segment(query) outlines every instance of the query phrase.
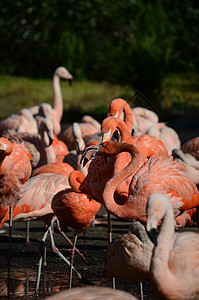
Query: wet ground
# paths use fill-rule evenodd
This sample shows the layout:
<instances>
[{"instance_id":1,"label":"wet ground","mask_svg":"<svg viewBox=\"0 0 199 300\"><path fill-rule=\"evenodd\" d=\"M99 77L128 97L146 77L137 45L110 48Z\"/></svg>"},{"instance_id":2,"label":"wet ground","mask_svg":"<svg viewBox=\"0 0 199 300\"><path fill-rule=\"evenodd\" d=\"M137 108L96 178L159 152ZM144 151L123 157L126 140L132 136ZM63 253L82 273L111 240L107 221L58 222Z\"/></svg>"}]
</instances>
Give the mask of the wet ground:
<instances>
[{"instance_id":1,"label":"wet ground","mask_svg":"<svg viewBox=\"0 0 199 300\"><path fill-rule=\"evenodd\" d=\"M30 224L30 243L26 245L26 222L16 222L13 224L12 235L10 281L10 299L44 299L48 296L68 288L69 276L69 269L67 264L56 254L52 250L49 236L47 240L47 266L43 269L40 284L39 293L36 297L35 293L38 264L40 253L40 241L43 235L44 225L42 221L32 221ZM85 237L83 232L79 235L77 243L77 248L82 252L86 251L88 264L84 263L80 256L76 254L75 259L74 266L82 276L81 282L75 272L73 272L73 287L89 285L104 286L112 286L112 283L105 281L102 274L103 270L105 254L107 246L107 224L99 224L86 229ZM0 299L8 299L7 294L7 286L8 280L7 271L8 237L8 227L4 225L0 238ZM112 216L113 238L123 233L128 233L130 222L126 221L122 221ZM55 228L54 238L56 245L64 256L69 258L71 247ZM122 282L116 278L116 288L129 291L139 299L139 283L131 284ZM144 283L144 299L155 299L152 294L149 283ZM100 221L106 221L106 212L102 206L96 217ZM72 241L73 235L73 230L69 228L65 232Z\"/></svg>"},{"instance_id":2,"label":"wet ground","mask_svg":"<svg viewBox=\"0 0 199 300\"><path fill-rule=\"evenodd\" d=\"M12 237L10 279L9 281L10 291L10 299L44 299L48 296L68 288L69 274L69 269L65 262L55 253L52 250L49 236L47 242L47 266L43 269L40 284L39 292L37 296L35 294L38 264L40 253L40 242L43 235L44 225L42 221L32 221L30 224L30 243L26 245L26 222L13 223ZM111 286L111 282L105 281L102 274L107 243L107 224L100 224L88 228L84 238L84 233L81 233L78 238L77 245L78 249L83 252L86 250L88 263L86 265L76 253L74 265L83 278L81 282L75 273L73 273L73 287L83 286L88 284L100 286ZM168 125L177 131L181 139L182 143L191 138L198 136L199 128L199 123L198 114L196 111L189 114L183 113L173 114L169 116L165 115L161 118L161 121L168 120ZM8 274L7 270L8 246L8 227L4 226L1 231L0 236L0 299L8 299ZM122 221L112 216L113 238L123 233L128 233L130 222L126 221ZM54 237L56 245L64 256L68 258L70 254L70 246L59 233L55 231ZM131 284L122 282L117 279L116 284L117 289L125 290L131 293L140 300L139 283ZM156 299L154 298L148 281L143 286L145 300L151 300ZM103 206L97 214L97 219L101 221L106 221L106 213ZM68 227L67 235L72 241L73 235L73 230ZM198 231L197 227L190 230Z\"/></svg>"}]
</instances>

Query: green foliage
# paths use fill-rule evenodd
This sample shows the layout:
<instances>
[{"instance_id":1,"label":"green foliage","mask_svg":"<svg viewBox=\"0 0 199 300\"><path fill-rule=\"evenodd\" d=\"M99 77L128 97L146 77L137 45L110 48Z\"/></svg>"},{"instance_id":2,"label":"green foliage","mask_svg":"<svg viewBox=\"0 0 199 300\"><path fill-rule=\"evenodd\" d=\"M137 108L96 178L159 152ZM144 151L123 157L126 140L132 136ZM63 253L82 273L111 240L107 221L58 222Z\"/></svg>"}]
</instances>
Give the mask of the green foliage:
<instances>
[{"instance_id":1,"label":"green foliage","mask_svg":"<svg viewBox=\"0 0 199 300\"><path fill-rule=\"evenodd\" d=\"M0 37L1 41L0 60L0 71L5 74L39 77L51 76L55 68L60 65L65 65L76 78L102 81L106 80L113 83L131 84L134 89L139 90L151 101L157 104L161 101L161 89L162 83L168 72L180 72L198 69L199 61L198 56L199 14L198 3L193 0L176 0L170 1L156 0L152 1L142 0L123 0L119 1L91 0L45 0L41 1L35 0L21 1L2 0L0 4Z\"/></svg>"}]
</instances>

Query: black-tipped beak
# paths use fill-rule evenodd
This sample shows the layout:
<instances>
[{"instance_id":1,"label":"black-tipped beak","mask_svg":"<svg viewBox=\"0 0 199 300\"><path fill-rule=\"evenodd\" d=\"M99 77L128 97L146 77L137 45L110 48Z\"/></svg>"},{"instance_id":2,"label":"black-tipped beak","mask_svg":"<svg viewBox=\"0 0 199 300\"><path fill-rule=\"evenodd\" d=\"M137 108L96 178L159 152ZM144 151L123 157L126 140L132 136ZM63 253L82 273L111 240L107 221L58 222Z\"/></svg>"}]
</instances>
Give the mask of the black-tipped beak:
<instances>
[{"instance_id":1,"label":"black-tipped beak","mask_svg":"<svg viewBox=\"0 0 199 300\"><path fill-rule=\"evenodd\" d=\"M50 134L49 136L48 134L49 142L49 146L53 143L53 139Z\"/></svg>"},{"instance_id":2,"label":"black-tipped beak","mask_svg":"<svg viewBox=\"0 0 199 300\"><path fill-rule=\"evenodd\" d=\"M147 231L147 233L150 239L156 247L157 245L157 232L155 228L153 228L149 231Z\"/></svg>"},{"instance_id":3,"label":"black-tipped beak","mask_svg":"<svg viewBox=\"0 0 199 300\"><path fill-rule=\"evenodd\" d=\"M68 79L69 85L70 86L72 86L72 79Z\"/></svg>"},{"instance_id":4,"label":"black-tipped beak","mask_svg":"<svg viewBox=\"0 0 199 300\"><path fill-rule=\"evenodd\" d=\"M99 144L99 145L87 147L83 153L80 161L80 164L84 164L83 165L84 168L85 166L88 162L88 161L97 156L98 151L102 148L102 144Z\"/></svg>"}]
</instances>

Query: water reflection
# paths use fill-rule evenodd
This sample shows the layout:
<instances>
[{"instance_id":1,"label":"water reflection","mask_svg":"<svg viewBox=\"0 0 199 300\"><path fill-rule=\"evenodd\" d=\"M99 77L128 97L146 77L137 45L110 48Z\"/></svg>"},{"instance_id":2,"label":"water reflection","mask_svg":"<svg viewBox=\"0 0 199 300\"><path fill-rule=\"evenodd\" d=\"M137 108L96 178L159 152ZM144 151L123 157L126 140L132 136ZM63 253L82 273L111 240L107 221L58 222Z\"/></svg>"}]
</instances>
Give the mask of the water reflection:
<instances>
[{"instance_id":1,"label":"water reflection","mask_svg":"<svg viewBox=\"0 0 199 300\"><path fill-rule=\"evenodd\" d=\"M10 298L8 295L8 280L7 271L0 273L0 299L43 299L47 296L54 294L67 289L68 287L68 271L66 268L65 272L61 271L51 271L47 270L42 273L41 281L40 286L39 295L35 296L35 289L36 285L37 273L34 269L28 269L28 271L22 268L18 269L12 269L10 276ZM75 278L73 282L74 286L80 285L79 280Z\"/></svg>"}]
</instances>

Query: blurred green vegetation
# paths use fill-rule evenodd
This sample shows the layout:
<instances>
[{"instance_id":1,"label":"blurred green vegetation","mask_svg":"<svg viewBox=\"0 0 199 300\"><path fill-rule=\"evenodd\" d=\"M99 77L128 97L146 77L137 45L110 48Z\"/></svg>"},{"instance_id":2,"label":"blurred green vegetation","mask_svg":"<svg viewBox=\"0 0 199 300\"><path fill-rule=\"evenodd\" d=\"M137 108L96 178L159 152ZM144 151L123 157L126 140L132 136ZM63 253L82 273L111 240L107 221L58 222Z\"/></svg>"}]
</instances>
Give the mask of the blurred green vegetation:
<instances>
[{"instance_id":1,"label":"blurred green vegetation","mask_svg":"<svg viewBox=\"0 0 199 300\"><path fill-rule=\"evenodd\" d=\"M90 114L100 121L102 121L108 112L109 103L114 99L120 97L128 101L131 106L142 106L153 110L159 115L160 111L158 106L154 105L141 93L135 90L129 85L122 85L105 82L94 82L83 80L75 80L74 78L72 86L70 86L65 82L61 81L61 86L64 105L64 115L62 121L64 123L69 123L80 120L81 117L85 114ZM33 79L24 77L5 75L7 76L0 76L0 119L4 118L13 113L15 113L22 108L40 104L40 103L45 102L53 104L53 98L52 79ZM198 89L199 73L169 74L162 83L162 94L163 96L162 109L170 112L174 109L199 109L199 93Z\"/></svg>"},{"instance_id":2,"label":"blurred green vegetation","mask_svg":"<svg viewBox=\"0 0 199 300\"><path fill-rule=\"evenodd\" d=\"M134 90L139 90L156 106L164 105L165 92L162 85L170 72L174 74L196 72L199 66L198 45L199 28L198 24L199 18L199 2L192 0L169 0L165 1L161 0L148 1L144 0L122 0L118 1L92 0L45 0L41 1L33 0L22 1L2 0L0 4L0 37L1 41L0 60L0 72L4 74L24 76L35 78L50 78L55 68L61 65L66 66L76 79L87 80L95 82L108 82L112 84L127 85ZM180 105L181 101L176 93L176 105ZM98 98L92 100L98 101Z\"/></svg>"}]
</instances>

